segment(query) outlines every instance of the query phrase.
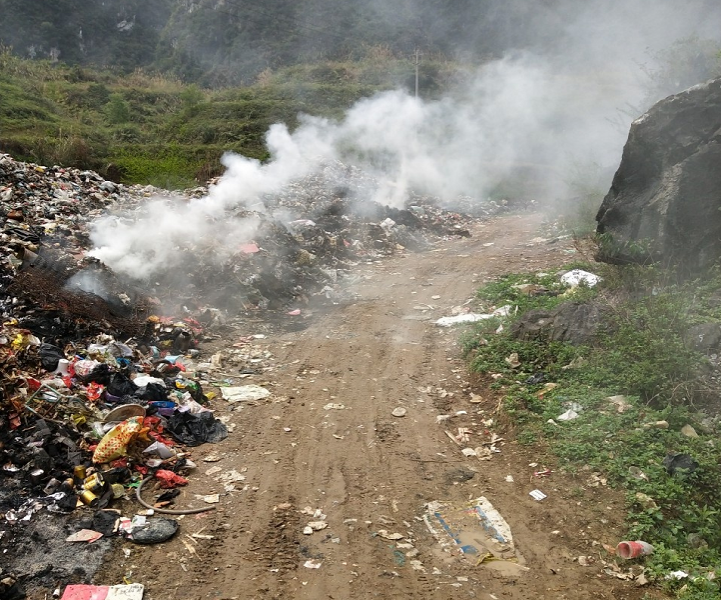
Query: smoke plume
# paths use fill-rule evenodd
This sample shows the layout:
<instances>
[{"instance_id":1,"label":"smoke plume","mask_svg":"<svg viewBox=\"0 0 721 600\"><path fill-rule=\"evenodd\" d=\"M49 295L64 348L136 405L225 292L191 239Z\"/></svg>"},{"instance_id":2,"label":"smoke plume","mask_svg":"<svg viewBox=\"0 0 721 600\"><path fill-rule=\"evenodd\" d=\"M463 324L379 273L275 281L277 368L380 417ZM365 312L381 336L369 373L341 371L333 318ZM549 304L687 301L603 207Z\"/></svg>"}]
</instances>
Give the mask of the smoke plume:
<instances>
[{"instance_id":1,"label":"smoke plume","mask_svg":"<svg viewBox=\"0 0 721 600\"><path fill-rule=\"evenodd\" d=\"M360 167L376 182L357 192L359 201L370 200L401 208L412 190L449 202L463 194L482 202L524 172L528 177L520 192L542 202L570 195L568 174L596 164L607 170L609 178L618 163L630 122L648 107L649 97L649 57L682 37L719 35L708 28L721 14L719 7L699 1L682 6L670 0L605 0L584 8L572 3L571 20L543 18L544 25L555 21L555 32L543 31L544 46L536 51L508 49L504 57L478 66L443 99L426 101L400 89L359 101L339 122L306 115L292 133L283 123L270 127L266 139L271 159L264 163L229 153L222 159L227 172L203 199L189 200L152 200L133 218L106 217L93 225L94 255L117 271L142 280L162 270L177 267L177 249L202 248L212 243L219 262L254 237L259 219L235 214L246 210L265 212L264 198L280 191L289 183L314 172L332 160Z\"/></svg>"}]
</instances>

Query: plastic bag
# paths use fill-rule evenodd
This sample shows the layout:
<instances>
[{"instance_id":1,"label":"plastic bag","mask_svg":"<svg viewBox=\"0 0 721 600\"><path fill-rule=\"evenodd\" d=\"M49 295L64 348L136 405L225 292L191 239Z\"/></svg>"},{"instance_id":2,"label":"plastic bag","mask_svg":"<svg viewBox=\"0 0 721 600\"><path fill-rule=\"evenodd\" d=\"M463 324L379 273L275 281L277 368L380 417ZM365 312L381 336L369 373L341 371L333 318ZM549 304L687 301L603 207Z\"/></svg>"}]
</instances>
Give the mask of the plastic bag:
<instances>
[{"instance_id":1,"label":"plastic bag","mask_svg":"<svg viewBox=\"0 0 721 600\"><path fill-rule=\"evenodd\" d=\"M102 439L95 450L92 459L94 463L105 463L125 455L127 451L127 447L134 437L140 432L143 427L143 417L133 417L112 428Z\"/></svg>"},{"instance_id":2,"label":"plastic bag","mask_svg":"<svg viewBox=\"0 0 721 600\"><path fill-rule=\"evenodd\" d=\"M180 442L189 446L196 446L206 442L211 443L216 443L226 438L228 434L228 430L224 424L216 419L211 412L205 412L194 415L187 412L177 412L168 420L167 430L174 438Z\"/></svg>"},{"instance_id":3,"label":"plastic bag","mask_svg":"<svg viewBox=\"0 0 721 600\"><path fill-rule=\"evenodd\" d=\"M42 343L39 348L38 352L43 369L50 371L54 371L56 370L61 359L65 359L65 355L62 349L50 344Z\"/></svg>"},{"instance_id":4,"label":"plastic bag","mask_svg":"<svg viewBox=\"0 0 721 600\"><path fill-rule=\"evenodd\" d=\"M160 487L166 489L173 488L187 484L188 480L171 471L161 469L155 472L155 477L161 481Z\"/></svg>"}]
</instances>

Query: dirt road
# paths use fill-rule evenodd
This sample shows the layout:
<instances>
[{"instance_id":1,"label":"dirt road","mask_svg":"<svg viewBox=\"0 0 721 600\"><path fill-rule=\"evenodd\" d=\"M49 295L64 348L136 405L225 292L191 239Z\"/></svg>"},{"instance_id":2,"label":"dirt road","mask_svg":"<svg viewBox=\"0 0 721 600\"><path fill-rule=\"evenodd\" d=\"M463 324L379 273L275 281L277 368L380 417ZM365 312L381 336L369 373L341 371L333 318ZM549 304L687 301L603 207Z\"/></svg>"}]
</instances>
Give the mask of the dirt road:
<instances>
[{"instance_id":1,"label":"dirt road","mask_svg":"<svg viewBox=\"0 0 721 600\"><path fill-rule=\"evenodd\" d=\"M266 383L273 396L236 410L216 400L217 414L229 416L234 430L222 444L201 446L191 454L199 466L177 504L198 506L195 494L222 493L215 512L181 520L181 533L165 545L144 547L126 543L131 555L115 554L95 580L119 582L123 576L146 585L146 600L191 598L232 599L426 599L477 598L518 600L543 598L598 599L641 598L641 589L602 573L600 542L616 544L623 498L602 487L585 489L585 479L573 479L557 472L544 479L535 478L530 463L546 464L536 450L516 445L511 432L490 421L498 399L482 389L472 388L458 350L458 330L438 328L432 322L467 301L481 283L503 272L547 270L574 258L569 241L540 241L539 216L508 216L477 225L471 238L443 241L427 254L410 254L360 267L356 301L333 308L302 331L269 336L261 342L272 355L274 369L243 383ZM483 555L461 554L448 534L459 534L448 516L453 508L481 496L487 498L510 525L517 555L512 561L480 561ZM462 455L462 447L487 442L493 434L502 437L489 461ZM438 518L423 518L431 501L446 502L447 532ZM234 470L246 477L226 494L216 473ZM458 446L444 431L456 433L460 426L470 429L471 443ZM328 524L308 536L303 530L313 521ZM537 502L528 493L541 487L549 498ZM471 390L485 396L485 403L471 404ZM467 412L438 423L437 417L459 411ZM398 406L407 409L403 418L391 415ZM203 462L210 453L221 456L219 462ZM483 540L480 519L475 543ZM238 330L238 336L257 332Z\"/></svg>"}]
</instances>

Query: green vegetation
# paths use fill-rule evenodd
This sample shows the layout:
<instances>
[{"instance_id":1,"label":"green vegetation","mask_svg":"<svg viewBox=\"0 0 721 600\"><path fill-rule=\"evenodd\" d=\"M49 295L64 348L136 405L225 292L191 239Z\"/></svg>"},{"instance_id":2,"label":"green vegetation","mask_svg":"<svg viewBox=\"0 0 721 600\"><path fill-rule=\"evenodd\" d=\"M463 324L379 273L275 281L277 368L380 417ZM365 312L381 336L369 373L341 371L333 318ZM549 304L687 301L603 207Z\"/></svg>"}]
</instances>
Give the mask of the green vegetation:
<instances>
[{"instance_id":1,"label":"green vegetation","mask_svg":"<svg viewBox=\"0 0 721 600\"><path fill-rule=\"evenodd\" d=\"M610 485L626 491L628 539L642 539L654 545L656 553L644 558L646 577L680 598L706 599L719 598L719 584L715 577L721 568L721 445L716 434L719 391L707 376L711 366L706 356L692 350L686 342L688 329L698 323L721 322L716 294L721 284L718 276L699 282L676 284L673 275L653 267L576 264L570 268L582 268L604 277L601 283L591 289L580 287L570 294L559 282L557 274L510 274L478 291L484 306L516 305L500 334L495 333L498 324L483 323L463 337L464 348L473 371L500 375L491 386L504 395L503 408L517 426L517 441L522 444L542 444L557 457L562 468L578 474L603 472ZM568 300L598 303L608 315L594 342L582 347L540 339L520 342L509 335L510 323L532 308L551 308ZM697 470L669 472L663 463L668 454L688 454L699 464ZM523 292L522 284L543 286L545 294L533 296ZM557 418L572 407L580 416L566 423ZM680 581L666 578L668 573L681 570L690 576ZM546 378L538 384L528 383L529 377L542 372ZM505 359L515 352L521 365L514 367ZM699 436L691 437L680 430L690 424Z\"/></svg>"},{"instance_id":2,"label":"green vegetation","mask_svg":"<svg viewBox=\"0 0 721 600\"><path fill-rule=\"evenodd\" d=\"M265 136L270 125L281 121L294 128L301 112L335 119L359 99L393 87L398 72L413 73L409 62L378 51L368 62L329 63L324 65L300 65L276 72L266 71L253 86L204 91L195 84L185 85L176 79L139 71L120 76L111 72L44 61L20 59L7 48L0 47L0 150L12 153L17 159L44 164L59 164L93 169L127 183L150 184L174 188L191 186L221 173L220 158L225 151L235 151L260 160L267 158ZM434 71L438 87L456 72L451 63L428 61L427 68Z\"/></svg>"}]
</instances>

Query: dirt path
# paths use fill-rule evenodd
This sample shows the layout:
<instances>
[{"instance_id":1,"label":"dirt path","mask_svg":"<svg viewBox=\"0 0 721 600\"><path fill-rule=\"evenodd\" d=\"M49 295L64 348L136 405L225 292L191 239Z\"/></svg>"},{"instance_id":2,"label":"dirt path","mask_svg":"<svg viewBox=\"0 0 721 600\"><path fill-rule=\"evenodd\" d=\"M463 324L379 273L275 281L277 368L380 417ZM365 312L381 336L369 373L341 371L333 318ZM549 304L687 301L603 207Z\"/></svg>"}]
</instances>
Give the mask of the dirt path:
<instances>
[{"instance_id":1,"label":"dirt path","mask_svg":"<svg viewBox=\"0 0 721 600\"><path fill-rule=\"evenodd\" d=\"M477 225L472 238L443 241L430 253L412 254L362 266L357 301L331 310L306 329L262 340L274 357L275 370L242 383L271 383L272 398L233 412L220 400L217 415L230 415L235 429L223 444L202 446L192 452L200 466L178 504L193 502L195 494L222 492L216 512L181 520L181 534L163 546L141 547L127 543L129 558L118 552L96 581L128 579L146 584L146 600L179 598L246 599L486 598L490 599L591 598L640 598L641 591L601 573L598 542L615 544L622 498L601 487L585 489L585 480L572 480L555 472L549 479L537 480L529 463L543 459L510 441L510 432L480 422L491 417L495 402L470 404L470 387L457 344L458 331L438 328L431 322L467 300L482 282L504 272L551 269L573 258L569 242L531 242L541 234L538 216L511 216ZM444 550L422 519L428 503L435 500L459 504L484 495L508 521L524 568L510 569ZM508 438L488 462L465 457L444 431L467 427L484 440L494 433ZM207 471L216 466L225 471L235 469L247 478L227 494ZM327 521L328 527L307 536L302 531L310 521ZM528 493L539 486L550 497L539 503ZM437 415L468 412L438 424ZM408 410L402 419L390 415L397 406ZM211 453L221 455L219 463L202 462ZM214 539L187 537L194 532Z\"/></svg>"}]
</instances>

